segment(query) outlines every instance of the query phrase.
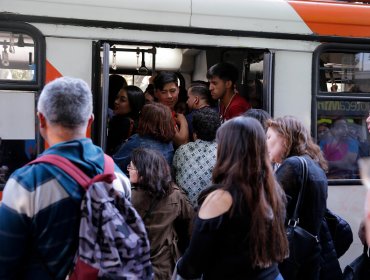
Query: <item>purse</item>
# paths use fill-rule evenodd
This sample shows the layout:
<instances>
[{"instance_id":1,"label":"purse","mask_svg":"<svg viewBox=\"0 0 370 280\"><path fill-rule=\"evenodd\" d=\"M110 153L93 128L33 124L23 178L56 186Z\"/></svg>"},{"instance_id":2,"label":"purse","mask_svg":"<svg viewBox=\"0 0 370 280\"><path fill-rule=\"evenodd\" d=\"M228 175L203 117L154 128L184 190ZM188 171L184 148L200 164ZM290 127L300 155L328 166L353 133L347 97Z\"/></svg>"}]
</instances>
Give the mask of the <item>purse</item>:
<instances>
[{"instance_id":1,"label":"purse","mask_svg":"<svg viewBox=\"0 0 370 280\"><path fill-rule=\"evenodd\" d=\"M363 251L362 255L361 255L355 259L355 260L345 267L344 271L344 275L343 279L346 280L366 280L370 279L370 253L369 249L365 244Z\"/></svg>"},{"instance_id":2,"label":"purse","mask_svg":"<svg viewBox=\"0 0 370 280\"><path fill-rule=\"evenodd\" d=\"M286 230L287 236L289 243L289 256L279 267L285 279L295 279L300 267L304 264L304 262L312 258L317 257L318 253L317 248L319 244L319 238L299 226L299 215L300 207L302 203L308 175L308 169L306 160L302 157L297 157L301 162L303 178L302 179L301 186L297 201L293 215L288 221L288 225Z\"/></svg>"},{"instance_id":3,"label":"purse","mask_svg":"<svg viewBox=\"0 0 370 280\"><path fill-rule=\"evenodd\" d=\"M329 231L333 241L337 256L339 258L348 250L353 241L353 234L350 226L347 221L346 221L338 215L327 209L325 212L324 217L327 223Z\"/></svg>"}]
</instances>

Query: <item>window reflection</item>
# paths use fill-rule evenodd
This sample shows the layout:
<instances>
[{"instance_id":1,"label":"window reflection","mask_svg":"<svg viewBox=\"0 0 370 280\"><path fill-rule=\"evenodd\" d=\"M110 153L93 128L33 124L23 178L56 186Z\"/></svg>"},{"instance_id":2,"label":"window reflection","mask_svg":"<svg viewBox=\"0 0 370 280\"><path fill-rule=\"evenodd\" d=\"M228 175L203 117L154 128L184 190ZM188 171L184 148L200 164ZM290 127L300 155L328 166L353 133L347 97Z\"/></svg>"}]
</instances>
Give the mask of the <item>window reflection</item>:
<instances>
[{"instance_id":1,"label":"window reflection","mask_svg":"<svg viewBox=\"0 0 370 280\"><path fill-rule=\"evenodd\" d=\"M322 92L335 93L370 93L370 53L364 52L355 52L351 53L339 52L328 52L320 55L321 66L320 71L321 84L320 89Z\"/></svg>"},{"instance_id":2,"label":"window reflection","mask_svg":"<svg viewBox=\"0 0 370 280\"><path fill-rule=\"evenodd\" d=\"M35 52L34 43L33 38L25 34L9 32L4 31L0 31L0 80L6 80L31 81L35 80Z\"/></svg>"},{"instance_id":3,"label":"window reflection","mask_svg":"<svg viewBox=\"0 0 370 280\"><path fill-rule=\"evenodd\" d=\"M370 102L348 101L319 101L317 107L318 111L317 128L317 141L324 154L325 158L328 160L329 166L328 179L359 179L359 172L357 162L359 158L369 156L369 138L366 124L366 120L370 107Z\"/></svg>"}]
</instances>

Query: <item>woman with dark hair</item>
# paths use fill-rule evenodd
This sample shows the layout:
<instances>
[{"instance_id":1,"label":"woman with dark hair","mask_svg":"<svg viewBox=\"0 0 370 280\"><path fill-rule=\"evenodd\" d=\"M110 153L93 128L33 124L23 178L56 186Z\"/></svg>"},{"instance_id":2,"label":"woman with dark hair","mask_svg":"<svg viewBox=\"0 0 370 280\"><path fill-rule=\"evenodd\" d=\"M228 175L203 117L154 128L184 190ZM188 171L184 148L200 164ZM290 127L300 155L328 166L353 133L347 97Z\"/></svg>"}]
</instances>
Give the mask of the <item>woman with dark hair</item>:
<instances>
[{"instance_id":1,"label":"woman with dark hair","mask_svg":"<svg viewBox=\"0 0 370 280\"><path fill-rule=\"evenodd\" d=\"M267 130L267 121L271 119L271 118L270 114L266 111L262 109L257 109L251 108L244 113L243 116L247 117L251 117L256 119L260 122L263 127L266 132Z\"/></svg>"},{"instance_id":2,"label":"woman with dark hair","mask_svg":"<svg viewBox=\"0 0 370 280\"><path fill-rule=\"evenodd\" d=\"M131 86L124 86L119 92L114 102L114 116L110 120L108 126L107 148L106 150L107 154L112 155L123 142L129 137L135 133L138 125L138 121L141 110L145 103L145 96L142 90L135 86L129 85Z\"/></svg>"},{"instance_id":3,"label":"woman with dark hair","mask_svg":"<svg viewBox=\"0 0 370 280\"><path fill-rule=\"evenodd\" d=\"M129 172L130 181L132 185L132 202L134 206L143 219L148 233L151 247L151 261L154 269L155 279L159 280L166 279L170 279L176 262L180 255L178 241L184 242L183 246L188 244L190 232L190 225L194 215L194 211L185 194L173 183L169 165L161 154L157 151L143 148L140 148L133 151L130 163L127 168Z\"/></svg>"},{"instance_id":4,"label":"woman with dark hair","mask_svg":"<svg viewBox=\"0 0 370 280\"><path fill-rule=\"evenodd\" d=\"M299 226L303 228L315 236L319 236L320 231L326 209L327 193L328 187L325 172L327 169L327 163L318 145L315 144L307 128L297 119L291 116L286 116L273 120L269 120L267 124L268 128L267 133L267 143L270 159L272 162L280 165L276 171L276 176L278 180L285 192L288 200L287 207L287 220L292 217L298 199L298 195L301 188L303 173L302 164L298 157L302 157L306 160L308 172L307 181L305 185L304 197L300 207L299 218ZM296 279L319 279L320 267L320 256L321 248L319 243L312 257L305 262L298 270L287 261L280 265L281 272L285 280Z\"/></svg>"},{"instance_id":5,"label":"woman with dark hair","mask_svg":"<svg viewBox=\"0 0 370 280\"><path fill-rule=\"evenodd\" d=\"M278 269L277 262L281 262L288 254L288 246L284 226L285 213L284 194L275 179L268 156L263 128L256 119L241 117L236 117L224 123L217 132L216 139L218 144L217 153L217 161L213 171L213 186L200 195L205 198L201 205L198 215L195 220L190 244L184 255L178 263L177 268L178 274L185 279L193 279L201 276L205 279L226 279L230 280L243 279L282 279Z\"/></svg>"},{"instance_id":6,"label":"woman with dark hair","mask_svg":"<svg viewBox=\"0 0 370 280\"><path fill-rule=\"evenodd\" d=\"M150 103L145 105L142 109L136 134L132 135L118 150L113 156L115 162L124 172L131 159L131 154L133 150L139 147L144 147L154 149L160 151L170 165L172 164L174 149L172 144L172 140L175 134L175 130L170 109L166 106L159 103Z\"/></svg>"}]
</instances>

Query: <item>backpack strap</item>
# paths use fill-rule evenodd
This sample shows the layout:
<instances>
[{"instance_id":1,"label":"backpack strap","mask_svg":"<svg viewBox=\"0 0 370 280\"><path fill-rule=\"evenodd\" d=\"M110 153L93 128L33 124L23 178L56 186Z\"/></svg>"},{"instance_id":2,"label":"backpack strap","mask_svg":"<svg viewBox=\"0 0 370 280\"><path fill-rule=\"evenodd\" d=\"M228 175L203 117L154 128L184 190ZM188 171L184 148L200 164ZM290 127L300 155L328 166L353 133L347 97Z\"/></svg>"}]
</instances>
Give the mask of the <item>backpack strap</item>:
<instances>
[{"instance_id":1,"label":"backpack strap","mask_svg":"<svg viewBox=\"0 0 370 280\"><path fill-rule=\"evenodd\" d=\"M116 177L114 173L114 162L112 158L105 154L104 155L104 172L95 176L95 177L91 178L84 173L84 172L68 159L56 154L47 154L37 158L26 165L38 163L49 163L61 169L73 178L80 185L86 190L87 190L90 185L96 182L105 181L103 182L111 183Z\"/></svg>"}]
</instances>

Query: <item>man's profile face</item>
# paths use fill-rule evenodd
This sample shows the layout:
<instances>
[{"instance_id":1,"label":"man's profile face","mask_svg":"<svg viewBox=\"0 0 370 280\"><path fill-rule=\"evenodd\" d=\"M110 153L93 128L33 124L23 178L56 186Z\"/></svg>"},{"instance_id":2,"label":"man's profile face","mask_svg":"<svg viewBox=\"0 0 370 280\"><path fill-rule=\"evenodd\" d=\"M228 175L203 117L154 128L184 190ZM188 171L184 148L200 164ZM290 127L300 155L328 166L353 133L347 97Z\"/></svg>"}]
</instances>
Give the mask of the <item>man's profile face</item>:
<instances>
[{"instance_id":1,"label":"man's profile face","mask_svg":"<svg viewBox=\"0 0 370 280\"><path fill-rule=\"evenodd\" d=\"M169 83L165 84L162 90L157 90L155 91L155 95L158 100L158 102L163 104L163 105L167 106L172 110L174 110L174 107L178 101L179 89L178 85L176 83L172 82L173 83Z\"/></svg>"},{"instance_id":2,"label":"man's profile face","mask_svg":"<svg viewBox=\"0 0 370 280\"><path fill-rule=\"evenodd\" d=\"M223 80L216 76L215 76L209 79L210 86L209 84L209 89L211 93L212 98L215 100L222 99L225 94L226 94L227 86L227 82L223 81Z\"/></svg>"}]
</instances>

